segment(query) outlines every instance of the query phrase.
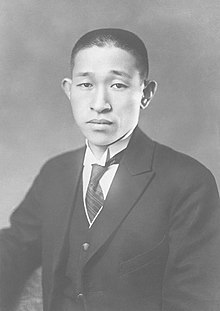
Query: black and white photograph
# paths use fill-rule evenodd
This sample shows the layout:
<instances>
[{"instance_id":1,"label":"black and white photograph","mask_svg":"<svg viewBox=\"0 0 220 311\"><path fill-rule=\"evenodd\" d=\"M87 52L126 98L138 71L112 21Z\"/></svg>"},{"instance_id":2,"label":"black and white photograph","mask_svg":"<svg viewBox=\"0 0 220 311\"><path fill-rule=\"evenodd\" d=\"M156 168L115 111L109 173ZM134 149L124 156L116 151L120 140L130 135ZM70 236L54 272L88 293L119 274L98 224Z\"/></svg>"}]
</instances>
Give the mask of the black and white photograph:
<instances>
[{"instance_id":1,"label":"black and white photograph","mask_svg":"<svg viewBox=\"0 0 220 311\"><path fill-rule=\"evenodd\" d=\"M220 90L220 1L175 0L112 0L62 0L0 0L0 7L0 264L0 311L220 311L220 305Z\"/></svg>"}]
</instances>

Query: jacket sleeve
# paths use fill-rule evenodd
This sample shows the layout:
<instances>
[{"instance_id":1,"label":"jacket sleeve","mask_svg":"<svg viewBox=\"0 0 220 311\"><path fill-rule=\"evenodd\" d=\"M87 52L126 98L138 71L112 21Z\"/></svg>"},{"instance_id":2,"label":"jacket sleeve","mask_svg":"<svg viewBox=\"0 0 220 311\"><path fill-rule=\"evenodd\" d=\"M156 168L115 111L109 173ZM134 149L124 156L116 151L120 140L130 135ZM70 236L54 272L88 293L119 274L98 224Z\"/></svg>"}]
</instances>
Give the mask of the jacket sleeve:
<instances>
[{"instance_id":1,"label":"jacket sleeve","mask_svg":"<svg viewBox=\"0 0 220 311\"><path fill-rule=\"evenodd\" d=\"M0 310L11 310L14 303L21 290L24 283L33 270L40 266L41 262L41 210L37 199L38 195L38 188L40 177L38 175L23 201L13 213L10 219L10 227L0 231Z\"/></svg>"},{"instance_id":2,"label":"jacket sleeve","mask_svg":"<svg viewBox=\"0 0 220 311\"><path fill-rule=\"evenodd\" d=\"M204 169L192 178L186 178L187 182L183 182L181 186L181 190L174 200L170 216L169 245L169 255L164 278L162 311L220 311L220 208L218 191L213 177L208 170Z\"/></svg>"}]
</instances>

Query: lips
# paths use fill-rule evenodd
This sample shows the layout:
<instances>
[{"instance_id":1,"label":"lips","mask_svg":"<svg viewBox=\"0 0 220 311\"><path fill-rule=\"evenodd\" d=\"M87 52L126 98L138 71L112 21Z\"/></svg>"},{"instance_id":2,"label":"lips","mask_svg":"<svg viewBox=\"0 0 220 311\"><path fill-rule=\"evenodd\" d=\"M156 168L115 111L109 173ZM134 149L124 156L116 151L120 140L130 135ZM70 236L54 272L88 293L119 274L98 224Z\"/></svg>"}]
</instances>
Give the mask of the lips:
<instances>
[{"instance_id":1,"label":"lips","mask_svg":"<svg viewBox=\"0 0 220 311\"><path fill-rule=\"evenodd\" d=\"M93 119L89 121L86 123L95 124L100 124L103 125L101 124L110 125L113 123L111 121L104 119Z\"/></svg>"}]
</instances>

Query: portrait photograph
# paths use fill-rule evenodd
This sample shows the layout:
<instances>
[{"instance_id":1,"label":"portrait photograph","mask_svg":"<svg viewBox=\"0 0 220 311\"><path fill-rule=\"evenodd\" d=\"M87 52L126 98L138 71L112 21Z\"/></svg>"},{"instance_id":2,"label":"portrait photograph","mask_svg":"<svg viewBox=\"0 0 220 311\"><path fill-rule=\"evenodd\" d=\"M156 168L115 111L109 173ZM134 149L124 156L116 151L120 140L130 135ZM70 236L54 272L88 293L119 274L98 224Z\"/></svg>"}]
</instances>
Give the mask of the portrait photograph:
<instances>
[{"instance_id":1,"label":"portrait photograph","mask_svg":"<svg viewBox=\"0 0 220 311\"><path fill-rule=\"evenodd\" d=\"M0 159L0 311L220 311L220 116L220 1L190 0L173 1L129 0L108 1L104 0L38 0L1 0L0 5Z\"/></svg>"}]
</instances>

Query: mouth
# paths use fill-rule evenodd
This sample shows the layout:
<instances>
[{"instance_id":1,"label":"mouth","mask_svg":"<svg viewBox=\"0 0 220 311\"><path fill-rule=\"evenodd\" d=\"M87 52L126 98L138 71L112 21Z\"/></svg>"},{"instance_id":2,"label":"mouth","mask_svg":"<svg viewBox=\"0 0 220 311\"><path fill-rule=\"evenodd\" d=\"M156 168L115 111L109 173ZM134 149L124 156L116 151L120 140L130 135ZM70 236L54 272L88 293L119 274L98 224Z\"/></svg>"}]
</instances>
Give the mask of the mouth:
<instances>
[{"instance_id":1,"label":"mouth","mask_svg":"<svg viewBox=\"0 0 220 311\"><path fill-rule=\"evenodd\" d=\"M93 119L91 120L90 120L86 123L92 124L107 125L112 125L110 124L114 123L106 119Z\"/></svg>"}]
</instances>

